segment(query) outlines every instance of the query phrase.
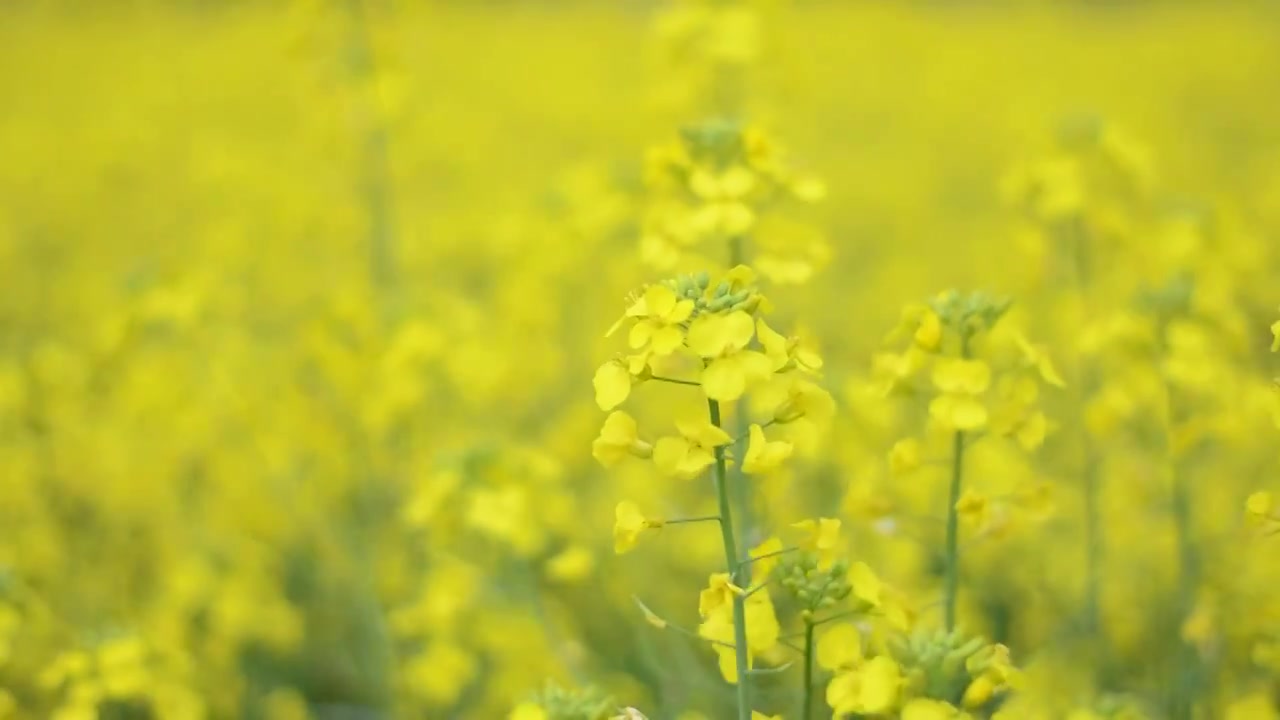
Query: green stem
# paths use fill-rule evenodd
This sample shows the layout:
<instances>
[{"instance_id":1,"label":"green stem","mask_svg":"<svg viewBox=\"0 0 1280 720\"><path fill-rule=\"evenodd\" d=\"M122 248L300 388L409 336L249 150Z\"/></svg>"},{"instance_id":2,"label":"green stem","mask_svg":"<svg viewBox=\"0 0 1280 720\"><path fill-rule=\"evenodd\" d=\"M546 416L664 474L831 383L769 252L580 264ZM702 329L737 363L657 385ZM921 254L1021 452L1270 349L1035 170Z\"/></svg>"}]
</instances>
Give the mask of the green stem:
<instances>
[{"instance_id":1,"label":"green stem","mask_svg":"<svg viewBox=\"0 0 1280 720\"><path fill-rule=\"evenodd\" d=\"M750 547L754 524L754 515L749 491L750 487L745 474L742 470L742 462L736 462L732 471L733 480L732 484L733 498L739 525L738 539L739 543L738 552L740 556L746 556ZM728 264L731 269L744 263L746 238L742 235L729 238ZM749 435L749 417L746 411L747 399L743 397L737 401L735 407L736 435L741 438Z\"/></svg>"},{"instance_id":2,"label":"green stem","mask_svg":"<svg viewBox=\"0 0 1280 720\"><path fill-rule=\"evenodd\" d=\"M806 617L805 622L803 689L803 699L801 720L811 720L812 715L813 697L814 631L816 626Z\"/></svg>"},{"instance_id":3,"label":"green stem","mask_svg":"<svg viewBox=\"0 0 1280 720\"><path fill-rule=\"evenodd\" d=\"M728 478L724 446L715 448L715 461L713 476L718 499L722 540L727 568L735 585L742 587L743 568L739 564L739 555L734 533L732 510L727 482ZM745 598L735 594L732 607L734 628L735 665L737 677L738 720L750 720L751 708L748 681L748 655L745 614ZM720 403L715 400L707 400L711 425L721 427Z\"/></svg>"},{"instance_id":4,"label":"green stem","mask_svg":"<svg viewBox=\"0 0 1280 720\"><path fill-rule=\"evenodd\" d=\"M945 586L944 597L945 629L949 631L954 630L959 579L958 514L956 507L959 500L962 486L964 445L964 432L958 431L954 434L953 460L947 514L945 546Z\"/></svg>"},{"instance_id":5,"label":"green stem","mask_svg":"<svg viewBox=\"0 0 1280 720\"><path fill-rule=\"evenodd\" d=\"M1198 582L1198 560L1194 543L1191 513L1191 500L1185 472L1176 459L1171 461L1173 513L1176 535L1179 569L1178 593L1179 621L1185 621L1195 610L1195 595ZM1173 720L1189 720L1194 714L1194 695L1200 680L1200 668L1199 659L1194 648L1185 642L1178 649L1173 701L1170 715Z\"/></svg>"},{"instance_id":6,"label":"green stem","mask_svg":"<svg viewBox=\"0 0 1280 720\"><path fill-rule=\"evenodd\" d=\"M385 290L396 281L396 245L390 163L389 132L381 107L366 107L368 120L363 139L364 164L362 181L365 207L370 225L370 246L369 251L371 280L375 291ZM370 86L376 78L378 71L363 0L349 0L348 9L350 17L349 63L356 81Z\"/></svg>"},{"instance_id":7,"label":"green stem","mask_svg":"<svg viewBox=\"0 0 1280 720\"><path fill-rule=\"evenodd\" d=\"M701 382L660 376L653 375L649 379L656 381L689 386L700 386Z\"/></svg>"},{"instance_id":8,"label":"green stem","mask_svg":"<svg viewBox=\"0 0 1280 720\"><path fill-rule=\"evenodd\" d=\"M749 557L740 561L740 566L745 567L750 565L755 562L783 555L792 552L798 551L799 547L791 547L757 556Z\"/></svg>"},{"instance_id":9,"label":"green stem","mask_svg":"<svg viewBox=\"0 0 1280 720\"><path fill-rule=\"evenodd\" d=\"M663 520L663 525L669 525L695 523L701 522L716 521L720 519L718 515L711 515L709 516L705 516L671 519Z\"/></svg>"},{"instance_id":10,"label":"green stem","mask_svg":"<svg viewBox=\"0 0 1280 720\"><path fill-rule=\"evenodd\" d=\"M965 442L965 432L957 430L954 435L953 442L951 479L948 500L945 545L944 623L945 629L949 632L955 628L956 607L959 584L959 556L958 527L959 519L956 506L961 496L964 464ZM969 358L969 336L963 335L961 339L961 357Z\"/></svg>"}]
</instances>

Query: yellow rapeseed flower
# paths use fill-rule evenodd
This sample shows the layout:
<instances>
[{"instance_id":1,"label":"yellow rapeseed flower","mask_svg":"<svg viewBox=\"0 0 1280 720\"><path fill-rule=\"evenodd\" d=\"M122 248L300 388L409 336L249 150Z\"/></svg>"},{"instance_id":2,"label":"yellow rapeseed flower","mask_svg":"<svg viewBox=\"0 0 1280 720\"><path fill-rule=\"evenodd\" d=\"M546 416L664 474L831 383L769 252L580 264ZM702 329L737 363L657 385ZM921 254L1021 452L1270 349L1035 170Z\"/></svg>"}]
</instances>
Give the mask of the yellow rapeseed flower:
<instances>
[{"instance_id":1,"label":"yellow rapeseed flower","mask_svg":"<svg viewBox=\"0 0 1280 720\"><path fill-rule=\"evenodd\" d=\"M608 411L613 409L625 402L630 393L633 382L633 377L627 365L619 360L610 360L602 365L596 370L593 380L596 401L601 410Z\"/></svg>"},{"instance_id":2,"label":"yellow rapeseed flower","mask_svg":"<svg viewBox=\"0 0 1280 720\"><path fill-rule=\"evenodd\" d=\"M597 438L593 441L592 456L605 467L611 467L627 456L647 458L652 456L653 448L650 444L638 438L638 427L636 421L628 413L621 411L614 411L606 419Z\"/></svg>"},{"instance_id":3,"label":"yellow rapeseed flower","mask_svg":"<svg viewBox=\"0 0 1280 720\"><path fill-rule=\"evenodd\" d=\"M754 334L755 326L750 315L741 309L725 314L703 314L693 321L688 332L688 346L707 362L701 374L701 384L707 396L714 400L729 402L739 399L751 385L769 377L773 371L769 358L761 352L746 349Z\"/></svg>"},{"instance_id":4,"label":"yellow rapeseed flower","mask_svg":"<svg viewBox=\"0 0 1280 720\"><path fill-rule=\"evenodd\" d=\"M829 567L835 560L839 552L841 521L835 518L820 518L816 519L806 519L794 523L790 526L804 534L798 544L801 549L815 553L818 557L820 567Z\"/></svg>"},{"instance_id":5,"label":"yellow rapeseed flower","mask_svg":"<svg viewBox=\"0 0 1280 720\"><path fill-rule=\"evenodd\" d=\"M899 665L887 656L877 656L855 668L837 673L828 684L826 695L827 702L833 709L837 716L855 713L870 715L876 715L890 711L898 702L903 682Z\"/></svg>"},{"instance_id":6,"label":"yellow rapeseed flower","mask_svg":"<svg viewBox=\"0 0 1280 720\"><path fill-rule=\"evenodd\" d=\"M774 471L791 456L793 449L793 444L785 440L771 441L767 440L763 428L758 424L751 424L749 431L749 445L742 464L742 471L749 474L762 474Z\"/></svg>"},{"instance_id":7,"label":"yellow rapeseed flower","mask_svg":"<svg viewBox=\"0 0 1280 720\"><path fill-rule=\"evenodd\" d=\"M652 455L655 464L665 475L687 479L693 478L715 462L714 449L728 444L733 440L725 431L704 419L683 419L676 422L680 435L662 437L655 443Z\"/></svg>"},{"instance_id":8,"label":"yellow rapeseed flower","mask_svg":"<svg viewBox=\"0 0 1280 720\"><path fill-rule=\"evenodd\" d=\"M684 343L684 333L682 325L692 314L695 306L692 300L678 298L674 290L664 285L653 285L646 289L643 296L637 303L642 305L638 319L629 332L628 341L632 349L638 350L647 349L657 356L668 355L678 349ZM627 315L632 315L633 310L629 310Z\"/></svg>"},{"instance_id":9,"label":"yellow rapeseed flower","mask_svg":"<svg viewBox=\"0 0 1280 720\"><path fill-rule=\"evenodd\" d=\"M632 549L638 541L639 537L645 530L661 528L664 522L660 519L646 517L635 503L628 501L623 501L618 503L615 509L615 523L613 532L615 553L622 554Z\"/></svg>"}]
</instances>

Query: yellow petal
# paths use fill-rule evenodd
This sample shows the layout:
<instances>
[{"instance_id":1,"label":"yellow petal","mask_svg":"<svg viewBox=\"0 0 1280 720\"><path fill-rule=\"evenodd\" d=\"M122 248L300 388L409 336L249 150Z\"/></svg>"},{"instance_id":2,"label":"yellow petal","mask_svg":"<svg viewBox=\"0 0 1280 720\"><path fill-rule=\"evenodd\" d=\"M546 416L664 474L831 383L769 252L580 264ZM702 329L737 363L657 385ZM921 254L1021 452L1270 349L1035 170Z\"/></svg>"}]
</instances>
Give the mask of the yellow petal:
<instances>
[{"instance_id":1,"label":"yellow petal","mask_svg":"<svg viewBox=\"0 0 1280 720\"><path fill-rule=\"evenodd\" d=\"M723 354L729 344L729 323L727 315L704 314L695 319L690 325L687 335L688 345L692 351L705 358L715 358Z\"/></svg>"},{"instance_id":2,"label":"yellow petal","mask_svg":"<svg viewBox=\"0 0 1280 720\"><path fill-rule=\"evenodd\" d=\"M675 476L681 474L683 462L689 449L689 442L684 437L664 437L657 440L653 452L653 460L658 469L667 476Z\"/></svg>"},{"instance_id":3,"label":"yellow petal","mask_svg":"<svg viewBox=\"0 0 1280 720\"><path fill-rule=\"evenodd\" d=\"M684 340L684 334L678 326L670 325L658 329L652 336L651 343L653 352L658 355L668 355L680 348Z\"/></svg>"},{"instance_id":4,"label":"yellow petal","mask_svg":"<svg viewBox=\"0 0 1280 720\"><path fill-rule=\"evenodd\" d=\"M859 711L868 714L876 714L888 712L897 702L901 686L901 678L899 666L889 657L879 656L870 660L860 669L861 683L859 690Z\"/></svg>"},{"instance_id":5,"label":"yellow petal","mask_svg":"<svg viewBox=\"0 0 1280 720\"><path fill-rule=\"evenodd\" d=\"M655 332L660 326L651 320L645 319L634 324L628 334L628 345L633 349L639 349L644 347L649 343Z\"/></svg>"},{"instance_id":6,"label":"yellow petal","mask_svg":"<svg viewBox=\"0 0 1280 720\"><path fill-rule=\"evenodd\" d=\"M663 318L669 314L675 309L677 302L677 297L672 289L664 285L650 285L644 292L644 300L647 316L653 318Z\"/></svg>"},{"instance_id":7,"label":"yellow petal","mask_svg":"<svg viewBox=\"0 0 1280 720\"><path fill-rule=\"evenodd\" d=\"M770 360L774 371L781 370L789 361L786 338L769 327L764 318L758 318L756 322L756 335Z\"/></svg>"},{"instance_id":8,"label":"yellow petal","mask_svg":"<svg viewBox=\"0 0 1280 720\"><path fill-rule=\"evenodd\" d=\"M952 720L959 717L959 710L945 702L924 698L917 698L908 702L901 711L900 720Z\"/></svg>"},{"instance_id":9,"label":"yellow petal","mask_svg":"<svg viewBox=\"0 0 1280 720\"><path fill-rule=\"evenodd\" d=\"M990 383L991 375L989 366L983 361L958 358L940 358L934 365L932 379L936 387L945 393L960 393L973 395L985 392Z\"/></svg>"},{"instance_id":10,"label":"yellow petal","mask_svg":"<svg viewBox=\"0 0 1280 720\"><path fill-rule=\"evenodd\" d=\"M700 380L703 389L708 398L722 402L731 402L737 400L744 394L748 382L740 364L731 358L722 358L713 361L702 371Z\"/></svg>"},{"instance_id":11,"label":"yellow petal","mask_svg":"<svg viewBox=\"0 0 1280 720\"><path fill-rule=\"evenodd\" d=\"M929 411L932 418L947 428L955 430L968 431L980 429L986 425L989 418L988 411L982 403L973 397L965 395L944 394L937 397L930 403Z\"/></svg>"},{"instance_id":12,"label":"yellow petal","mask_svg":"<svg viewBox=\"0 0 1280 720\"><path fill-rule=\"evenodd\" d=\"M593 378L593 384L596 402L601 409L606 411L611 410L624 402L630 393L632 378L626 367L616 361L611 361L599 367Z\"/></svg>"},{"instance_id":13,"label":"yellow petal","mask_svg":"<svg viewBox=\"0 0 1280 720\"><path fill-rule=\"evenodd\" d=\"M874 607L880 606L882 601L883 583L875 573L866 563L859 561L851 565L848 574L848 579L851 585L854 596L866 602Z\"/></svg>"},{"instance_id":14,"label":"yellow petal","mask_svg":"<svg viewBox=\"0 0 1280 720\"><path fill-rule=\"evenodd\" d=\"M703 447L710 448L728 444L732 441L731 437L722 429L705 420L680 419L676 421L677 427L686 438Z\"/></svg>"},{"instance_id":15,"label":"yellow petal","mask_svg":"<svg viewBox=\"0 0 1280 720\"><path fill-rule=\"evenodd\" d=\"M782 541L775 536L769 538L749 551L749 556L754 560L751 564L753 578L752 583L757 584L764 582L770 575L779 562L780 557L776 554L781 552L784 548Z\"/></svg>"},{"instance_id":16,"label":"yellow petal","mask_svg":"<svg viewBox=\"0 0 1280 720\"><path fill-rule=\"evenodd\" d=\"M817 643L815 656L819 666L824 669L832 671L857 665L862 659L862 637L857 628L850 624L842 623L833 627L822 634Z\"/></svg>"}]
</instances>

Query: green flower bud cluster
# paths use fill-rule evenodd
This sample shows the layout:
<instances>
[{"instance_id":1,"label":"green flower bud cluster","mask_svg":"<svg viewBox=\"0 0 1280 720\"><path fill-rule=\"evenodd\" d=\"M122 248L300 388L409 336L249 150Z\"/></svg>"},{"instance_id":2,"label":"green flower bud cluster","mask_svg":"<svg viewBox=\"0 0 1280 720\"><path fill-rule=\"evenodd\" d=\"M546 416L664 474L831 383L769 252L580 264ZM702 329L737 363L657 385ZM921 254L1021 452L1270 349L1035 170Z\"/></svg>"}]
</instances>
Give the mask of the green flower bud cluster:
<instances>
[{"instance_id":1,"label":"green flower bud cluster","mask_svg":"<svg viewBox=\"0 0 1280 720\"><path fill-rule=\"evenodd\" d=\"M811 611L832 607L847 598L852 593L852 586L848 579L849 564L845 559L838 560L825 569L820 566L817 556L811 553L794 553L779 563L775 572L781 586L805 608Z\"/></svg>"},{"instance_id":2,"label":"green flower bud cluster","mask_svg":"<svg viewBox=\"0 0 1280 720\"><path fill-rule=\"evenodd\" d=\"M763 298L754 284L744 284L732 282L728 279L722 280L713 288L710 287L710 275L705 271L694 274L682 275L664 283L674 291L679 299L693 300L696 305L691 317L705 313L724 313L740 310L753 313L759 306Z\"/></svg>"},{"instance_id":3,"label":"green flower bud cluster","mask_svg":"<svg viewBox=\"0 0 1280 720\"><path fill-rule=\"evenodd\" d=\"M612 716L617 706L616 702L597 688L590 686L573 689L564 688L549 682L532 700L545 711L549 720L604 720Z\"/></svg>"},{"instance_id":4,"label":"green flower bud cluster","mask_svg":"<svg viewBox=\"0 0 1280 720\"><path fill-rule=\"evenodd\" d=\"M959 631L919 630L907 636L890 640L890 651L905 671L908 684L917 695L958 704L970 682L986 667L983 658L989 660L995 649L980 637L967 637Z\"/></svg>"},{"instance_id":5,"label":"green flower bud cluster","mask_svg":"<svg viewBox=\"0 0 1280 720\"><path fill-rule=\"evenodd\" d=\"M980 291L964 293L952 290L941 294L930 302L931 308L938 316L944 326L955 330L963 336L971 336L977 333L991 329L1003 316L1013 303L1009 298L996 296Z\"/></svg>"},{"instance_id":6,"label":"green flower bud cluster","mask_svg":"<svg viewBox=\"0 0 1280 720\"><path fill-rule=\"evenodd\" d=\"M742 140L742 126L736 122L724 119L712 119L681 128L681 135L690 157L697 161L722 166L730 165L741 160L745 153Z\"/></svg>"}]
</instances>

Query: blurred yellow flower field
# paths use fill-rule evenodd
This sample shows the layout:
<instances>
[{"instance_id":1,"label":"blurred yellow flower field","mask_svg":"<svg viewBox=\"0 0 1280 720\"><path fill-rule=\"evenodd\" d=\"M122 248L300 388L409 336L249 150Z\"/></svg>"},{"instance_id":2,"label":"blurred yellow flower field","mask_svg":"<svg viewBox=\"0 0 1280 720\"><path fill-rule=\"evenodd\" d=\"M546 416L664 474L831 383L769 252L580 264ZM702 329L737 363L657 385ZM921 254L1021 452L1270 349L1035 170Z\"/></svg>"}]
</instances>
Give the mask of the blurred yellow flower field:
<instances>
[{"instance_id":1,"label":"blurred yellow flower field","mask_svg":"<svg viewBox=\"0 0 1280 720\"><path fill-rule=\"evenodd\" d=\"M1280 718L1280 150L1280 8L1264 2L846 2L807 0L100 2L21 0L0 13L0 720L607 719L1191 720Z\"/></svg>"}]
</instances>

